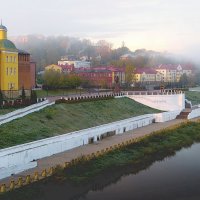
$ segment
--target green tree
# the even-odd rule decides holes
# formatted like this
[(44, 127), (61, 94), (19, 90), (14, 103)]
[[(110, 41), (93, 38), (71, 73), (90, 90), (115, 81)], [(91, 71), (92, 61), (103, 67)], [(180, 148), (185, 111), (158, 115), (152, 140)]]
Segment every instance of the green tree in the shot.
[(62, 75), (61, 73), (54, 70), (47, 70), (49, 71), (45, 71), (44, 76), (44, 85), (51, 89), (56, 88), (60, 88), (62, 86), (61, 79), (62, 81), (61, 77)]
[(181, 87), (187, 87), (189, 82), (188, 79), (188, 77), (186, 73), (184, 73), (180, 78), (179, 83)]
[(3, 104), (3, 100), (4, 100), (2, 91), (0, 89), (0, 106), (4, 105)]
[(33, 90), (31, 90), (31, 97), (30, 95), (31, 102), (32, 104), (37, 103), (37, 95), (35, 91)]
[(128, 86), (130, 86), (130, 84), (134, 82), (134, 69), (135, 69), (133, 65), (129, 65), (125, 67), (125, 80)]
[(26, 96), (25, 91), (23, 86), (22, 88), (22, 92), (21, 97), (23, 102), (26, 98)]

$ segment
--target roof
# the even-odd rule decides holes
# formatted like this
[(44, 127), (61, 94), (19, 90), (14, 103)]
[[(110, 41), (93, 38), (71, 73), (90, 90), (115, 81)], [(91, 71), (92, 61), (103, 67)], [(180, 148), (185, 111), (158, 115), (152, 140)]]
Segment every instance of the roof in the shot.
[(0, 25), (0, 30), (4, 30), (7, 31), (7, 28), (1, 24)]
[(176, 70), (180, 67), (184, 70), (193, 70), (193, 66), (190, 64), (183, 64), (185, 65), (176, 64), (172, 65), (174, 64), (163, 64), (159, 65), (156, 69), (158, 70), (160, 69), (169, 70)]
[(18, 53), (21, 54), (31, 54), (26, 51), (19, 49), (18, 48)]
[(81, 69), (76, 69), (75, 72), (78, 73), (109, 73), (110, 71), (111, 70), (103, 69), (84, 69), (86, 70), (83, 69), (79, 70)]
[(158, 73), (155, 69), (144, 67), (146, 68), (138, 68), (133, 72), (136, 74), (144, 74), (142, 73), (149, 74), (157, 74)]
[(1, 39), (0, 42), (0, 50), (17, 51), (16, 52), (18, 51), (16, 47), (13, 42), (12, 42), (9, 40), (5, 39)]

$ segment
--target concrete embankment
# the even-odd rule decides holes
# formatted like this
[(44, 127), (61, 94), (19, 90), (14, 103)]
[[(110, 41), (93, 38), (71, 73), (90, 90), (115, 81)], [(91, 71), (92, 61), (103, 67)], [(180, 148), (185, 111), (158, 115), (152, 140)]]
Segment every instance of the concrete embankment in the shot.
[[(19, 180), (20, 181), (25, 180), (29, 183), (29, 177), (35, 177), (37, 180), (37, 174), (42, 174), (45, 178), (45, 169), (46, 171), (58, 165), (62, 165), (63, 166), (64, 164), (81, 157), (81, 156), (85, 156), (90, 155), (93, 153), (104, 151), (104, 152), (112, 146), (113, 147), (120, 144), (124, 143), (125, 146), (127, 141), (132, 141), (135, 139), (151, 134), (152, 132), (164, 129), (174, 125), (177, 125), (185, 121), (183, 120), (173, 120), (168, 122), (160, 123), (155, 123), (145, 127), (139, 128), (121, 135), (117, 135), (109, 137), (95, 143), (79, 147), (68, 151), (51, 156), (40, 160), (38, 160), (38, 166), (35, 168), (26, 171), (17, 175), (1, 180), (0, 183), (1, 187), (4, 183), (8, 188), (14, 183), (20, 184)], [(36, 173), (37, 171), (36, 176), (35, 175), (35, 171)], [(193, 119), (196, 120), (198, 119)]]

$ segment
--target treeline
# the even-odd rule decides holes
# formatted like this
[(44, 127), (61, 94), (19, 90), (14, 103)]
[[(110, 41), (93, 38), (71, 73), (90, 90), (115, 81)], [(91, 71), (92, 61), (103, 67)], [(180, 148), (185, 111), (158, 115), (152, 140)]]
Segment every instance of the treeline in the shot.
[[(152, 67), (161, 64), (169, 64), (177, 63), (177, 60), (172, 56), (167, 53), (163, 53), (157, 52), (150, 50), (140, 49), (133, 52), (127, 47), (123, 43), (121, 47), (114, 49), (112, 46), (112, 44), (104, 40), (101, 40), (95, 43), (89, 40), (83, 39), (74, 38), (65, 36), (52, 37), (48, 37), (33, 35), (24, 37), (26, 38), (24, 39), (15, 38), (14, 42), (19, 49), (23, 49), (31, 53), (32, 57), (37, 63), (37, 71), (43, 70), (46, 65), (52, 64), (56, 64), (58, 60), (60, 60), (61, 56), (68, 55), (72, 55), (78, 58), (84, 56), (88, 58), (91, 62), (92, 66), (105, 65), (113, 64), (117, 66), (123, 66), (125, 61), (120, 61), (120, 57), (125, 54), (130, 54), (134, 55), (131, 59), (131, 64), (135, 67)], [(179, 64), (180, 63), (185, 61), (178, 60)]]
[(68, 74), (60, 73), (56, 71), (50, 70), (47, 71), (46, 70), (43, 76), (43, 89), (61, 89), (59, 88), (71, 89), (76, 88), (82, 85), (87, 84), (88, 81), (83, 79), (78, 76), (74, 74)]

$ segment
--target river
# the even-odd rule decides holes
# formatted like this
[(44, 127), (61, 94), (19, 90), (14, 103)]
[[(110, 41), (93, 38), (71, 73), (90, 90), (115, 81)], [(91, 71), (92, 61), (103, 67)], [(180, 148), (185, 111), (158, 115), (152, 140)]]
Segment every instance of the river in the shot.
[(140, 168), (136, 170), (130, 165), (114, 170), (111, 169), (96, 178), (92, 181), (88, 181), (83, 183), (75, 184), (65, 181), (54, 180), (54, 179), (47, 180), (41, 183), (37, 183), (21, 189), (21, 191), (17, 191), (12, 195), (8, 194), (5, 198), (0, 198), (0, 199), (19, 200), (27, 199), (32, 200), (107, 200), (195, 200), (200, 199), (200, 144), (194, 144), (189, 148), (185, 148), (179, 151), (173, 156), (167, 157), (158, 161), (157, 158), (152, 159)]
[(134, 200), (132, 199), (141, 200), (151, 199), (154, 200), (173, 200), (200, 199), (200, 144), (195, 144), (190, 148), (184, 149), (178, 152), (175, 156), (159, 161), (154, 162), (148, 169), (141, 171), (136, 174), (131, 174), (121, 177), (119, 181), (113, 184), (108, 185), (103, 190), (89, 191), (87, 194), (77, 199), (82, 200), (103, 200), (111, 199), (120, 200)]

